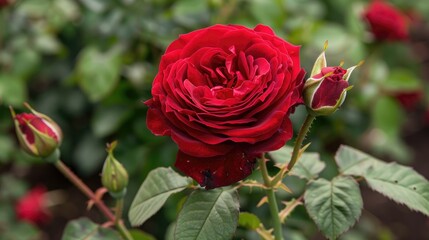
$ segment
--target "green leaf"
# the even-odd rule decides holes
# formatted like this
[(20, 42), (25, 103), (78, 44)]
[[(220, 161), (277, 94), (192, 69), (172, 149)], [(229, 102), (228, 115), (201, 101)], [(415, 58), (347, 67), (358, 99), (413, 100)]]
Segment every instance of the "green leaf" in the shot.
[(227, 239), (231, 239), (236, 229), (239, 215), (239, 207), (238, 192), (229, 190), (216, 189), (211, 191), (203, 190), (196, 190), (190, 195), (178, 216), (175, 232), (175, 239), (188, 240), (202, 239), (206, 240)]
[(411, 168), (399, 165), (395, 163), (389, 163), (375, 166), (367, 171), (364, 176), (369, 186), (376, 191), (399, 203), (404, 204), (411, 209), (418, 211), (428, 216), (429, 216), (429, 182), (422, 176)]
[(92, 120), (91, 125), (95, 135), (98, 137), (105, 137), (115, 132), (121, 125), (132, 113), (131, 109), (123, 106), (112, 106), (108, 107), (98, 107)]
[(383, 84), (383, 89), (385, 89), (389, 91), (396, 91), (400, 92), (415, 91), (420, 90), (422, 87), (421, 81), (416, 75), (413, 71), (404, 69), (396, 69), (391, 72), (389, 76)]
[(136, 229), (129, 230), (129, 231), (133, 239), (134, 240), (155, 240), (157, 239), (153, 236), (147, 233), (137, 229)]
[(255, 215), (251, 213), (246, 212), (242, 212), (239, 214), (239, 218), (238, 225), (247, 229), (249, 229), (254, 230), (258, 228), (261, 223), (258, 217)]
[(324, 235), (330, 239), (334, 239), (347, 230), (355, 223), (360, 216), (363, 204), (358, 184), (354, 179), (348, 176), (339, 176), (329, 181), (324, 179), (320, 179), (310, 182), (304, 196), (305, 202), (305, 206), (310, 216)]
[[(291, 175), (294, 175), (304, 179), (310, 180), (316, 178), (321, 171), (325, 168), (325, 163), (320, 160), (320, 155), (317, 153), (312, 153), (304, 152), (298, 160), (295, 165), (290, 172)], [(293, 148), (288, 146), (284, 146), (278, 150), (270, 152), (268, 153), (274, 161), (278, 163), (287, 163), (290, 161)]]
[(370, 187), (374, 190), (382, 194), (399, 203), (403, 204), (412, 209), (423, 213), (429, 216), (429, 181), (411, 168), (399, 165), (395, 163), (386, 163), (367, 154), (347, 146), (341, 146), (337, 152), (335, 158), (342, 174), (354, 175), (364, 177)]
[(208, 23), (210, 14), (207, 3), (207, 1), (195, 0), (184, 0), (178, 1), (172, 6), (172, 14), (175, 21), (188, 27), (194, 27), (201, 26), (202, 23)]
[(347, 175), (364, 176), (366, 171), (371, 167), (378, 165), (383, 164), (383, 162), (363, 152), (353, 148), (342, 144), (336, 153), (335, 158), (337, 165), (338, 163), (340, 173)]
[(120, 51), (115, 48), (106, 53), (100, 52), (96, 47), (90, 46), (83, 50), (80, 54), (76, 68), (76, 72), (75, 76), (80, 86), (87, 95), (91, 101), (99, 101), (108, 95), (115, 87), (118, 81), (121, 68), (121, 64)]
[(184, 190), (188, 185), (192, 183), (192, 179), (180, 175), (170, 168), (158, 168), (151, 171), (141, 186), (134, 199), (131, 205), (129, 213), (129, 220), (133, 226), (141, 225), (161, 208), (170, 195)]
[(79, 218), (68, 223), (63, 233), (62, 240), (121, 240), (121, 238), (117, 232), (111, 229), (103, 228), (86, 218)]
[(10, 75), (1, 74), (0, 77), (0, 103), (4, 103), (3, 102), (7, 105), (17, 106), (21, 106), (23, 102), (27, 100), (27, 94), (26, 85), (23, 80), (14, 76)]
[(410, 159), (410, 154), (408, 148), (402, 141), (400, 137), (400, 131), (406, 115), (404, 111), (397, 101), (389, 97), (380, 97), (372, 110), (373, 124), (374, 129), (371, 132), (371, 136), (369, 145), (373, 147), (376, 152), (383, 154), (388, 154), (393, 157), (398, 161), (405, 162)]
[(404, 116), (406, 116), (399, 105), (396, 101), (389, 97), (382, 97), (376, 102), (372, 112), (373, 114), (373, 126), (385, 132), (389, 137), (393, 137), (398, 136), (401, 124), (404, 120)]

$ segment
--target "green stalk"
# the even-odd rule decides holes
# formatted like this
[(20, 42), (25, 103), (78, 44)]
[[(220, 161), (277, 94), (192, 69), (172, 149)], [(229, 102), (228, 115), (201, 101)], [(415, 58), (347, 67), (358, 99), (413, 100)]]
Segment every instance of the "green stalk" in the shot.
[(287, 171), (289, 172), (294, 166), (296, 163), (298, 159), (299, 153), (301, 149), (301, 146), (310, 128), (312, 123), (315, 118), (316, 117), (309, 114), (308, 114), (302, 126), (301, 127), (296, 140), (295, 143), (291, 159), (287, 167)]
[(133, 240), (133, 238), (128, 230), (123, 223), (122, 219), (123, 205), (123, 198), (120, 198), (116, 200), (115, 213), (115, 225), (122, 237), (126, 240)]
[(272, 219), (274, 231), (275, 240), (283, 240), (282, 230), (281, 223), (279, 216), (279, 211), (276, 198), (274, 191), (268, 172), (266, 165), (266, 158), (263, 156), (262, 158), (258, 159), (259, 165), (264, 182), (265, 186), (267, 187), (266, 191), (266, 195), (267, 195), (270, 212)]

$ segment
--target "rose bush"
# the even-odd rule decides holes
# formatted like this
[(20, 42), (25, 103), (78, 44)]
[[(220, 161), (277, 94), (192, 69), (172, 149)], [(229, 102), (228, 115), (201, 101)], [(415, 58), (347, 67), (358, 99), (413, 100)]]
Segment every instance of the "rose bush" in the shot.
[(156, 135), (169, 135), (179, 147), (175, 166), (180, 170), (208, 189), (232, 184), (246, 177), (252, 172), (256, 157), (262, 153), (280, 148), (292, 137), (292, 127), (289, 117), (295, 106), (303, 102), (301, 94), (305, 72), (300, 65), (299, 48), (277, 37), (268, 26), (259, 25), (252, 29), (235, 25), (216, 25), (182, 35), (168, 47), (160, 62), (159, 71), (154, 80), (152, 88), (152, 98), (144, 103), (149, 107), (147, 118), (147, 126)]
[(370, 26), (372, 32), (377, 40), (384, 41), (390, 41), (403, 40), (408, 39), (408, 25), (407, 20), (405, 15), (391, 5), (383, 1), (379, 0), (375, 0), (369, 5), (364, 14), (364, 17), (367, 21)]

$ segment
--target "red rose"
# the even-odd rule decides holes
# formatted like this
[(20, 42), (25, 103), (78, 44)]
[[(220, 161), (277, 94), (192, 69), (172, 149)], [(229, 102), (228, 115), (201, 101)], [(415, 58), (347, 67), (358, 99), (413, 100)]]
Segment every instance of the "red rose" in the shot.
[(364, 14), (364, 18), (367, 20), (376, 39), (382, 41), (388, 41), (403, 40), (408, 39), (408, 26), (405, 15), (404, 15), (394, 7), (386, 2), (379, 0), (375, 0), (369, 5)]
[(0, 0), (0, 8), (6, 7), (7, 6), (12, 3), (12, 0)]
[(423, 97), (423, 93), (421, 91), (417, 90), (416, 91), (404, 92), (399, 92), (393, 93), (393, 95), (399, 102), (403, 107), (404, 109), (408, 110), (412, 110), (419, 102), (422, 98)]
[(39, 186), (34, 188), (21, 198), (18, 201), (15, 207), (16, 217), (21, 220), (36, 224), (43, 224), (49, 221), (50, 217), (46, 208), (46, 199), (44, 196), (47, 190), (43, 187)]
[(175, 166), (180, 170), (193, 178), (201, 185), (208, 189), (232, 184), (246, 177), (252, 172), (256, 157), (262, 153), (280, 148), (292, 137), (292, 126), (288, 117), (296, 105), (302, 103), (301, 93), (305, 71), (300, 67), (299, 48), (277, 37), (268, 26), (259, 25), (253, 29), (235, 25), (217, 25), (182, 35), (169, 46), (161, 60), (159, 71), (153, 82), (152, 93), (153, 98), (145, 102), (149, 107), (147, 118), (147, 126), (156, 135), (168, 135), (176, 142), (179, 148)]

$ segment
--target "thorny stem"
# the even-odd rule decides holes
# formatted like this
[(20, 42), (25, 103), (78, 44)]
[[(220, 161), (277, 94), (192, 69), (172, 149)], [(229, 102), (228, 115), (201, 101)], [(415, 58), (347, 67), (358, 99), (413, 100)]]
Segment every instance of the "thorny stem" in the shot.
[[(122, 208), (123, 202), (122, 198), (119, 204), (117, 201), (116, 212), (116, 216), (112, 213), (110, 209), (105, 205), (103, 201), (99, 199), (91, 189), (77, 176), (60, 160), (54, 162), (54, 164), (61, 173), (67, 178), (85, 195), (92, 201), (107, 219), (113, 223), (114, 222), (116, 227), (122, 236), (127, 240), (131, 240), (133, 239), (128, 230), (120, 219), (122, 213)], [(120, 205), (119, 212), (118, 209), (118, 205)]]
[(283, 240), (281, 222), (280, 223), (279, 212), (276, 197), (274, 191), (274, 189), (271, 183), (271, 182), (266, 165), (267, 160), (264, 155), (262, 158), (258, 159), (259, 165), (264, 182), (264, 183), (267, 188), (265, 191), (268, 199), (268, 201), (270, 212), (272, 218), (274, 231), (275, 240)]
[(116, 200), (115, 213), (115, 225), (122, 237), (126, 240), (133, 240), (133, 238), (128, 230), (123, 223), (122, 219), (121, 221), (123, 210), (123, 198), (120, 198)]
[(299, 154), (301, 147), (306, 135), (310, 128), (312, 123), (315, 118), (315, 116), (313, 116), (310, 114), (308, 114), (302, 126), (301, 127), (296, 140), (295, 143), (291, 159), (287, 167), (288, 170), (286, 171), (289, 171), (293, 168), (296, 163), (298, 159)]

